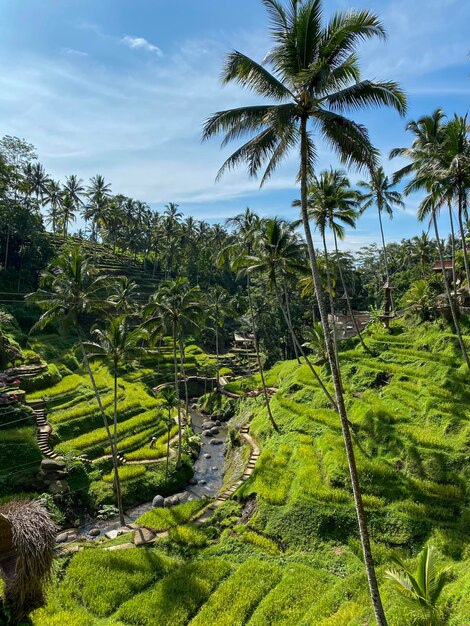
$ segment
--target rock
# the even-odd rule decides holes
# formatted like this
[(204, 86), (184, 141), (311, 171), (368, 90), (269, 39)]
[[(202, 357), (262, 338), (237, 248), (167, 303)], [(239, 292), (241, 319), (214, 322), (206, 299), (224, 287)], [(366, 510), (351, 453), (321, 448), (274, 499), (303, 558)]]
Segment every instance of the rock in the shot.
[(173, 506), (180, 504), (180, 497), (179, 495), (175, 495), (171, 497), (172, 503)]
[(216, 423), (212, 421), (205, 421), (204, 423), (203, 421), (202, 428), (204, 430), (209, 429), (209, 431), (212, 427), (216, 426)]
[(109, 539), (114, 539), (128, 532), (129, 532), (129, 528), (125, 527), (124, 527), (119, 528), (114, 530), (111, 530), (105, 533), (105, 537)]
[(203, 455), (205, 459), (209, 459), (211, 458), (211, 454), (207, 453), (206, 453)]
[(41, 469), (43, 472), (64, 470), (66, 464), (62, 461), (58, 461), (53, 459), (43, 459), (41, 462)]
[(162, 508), (164, 505), (164, 499), (161, 495), (157, 495), (153, 498), (152, 503), (152, 507), (155, 508)]
[(197, 485), (198, 481), (193, 476), (190, 480), (189, 478), (189, 484), (192, 485)]
[(206, 485), (207, 483), (208, 482), (204, 479), (200, 479), (202, 480), (199, 480), (199, 484), (202, 485)]
[(203, 433), (204, 436), (207, 437), (212, 437), (213, 435), (211, 431), (212, 430), (204, 430)]
[[(74, 542), (78, 540), (78, 538), (77, 534), (73, 533), (69, 534), (68, 535), (68, 542)], [(80, 540), (83, 540), (83, 538), (80, 538)]]
[(164, 505), (163, 503), (164, 508), (170, 508), (173, 504), (172, 498), (170, 497), (168, 497), (164, 499)]
[(96, 537), (100, 535), (101, 533), (101, 532), (99, 528), (93, 528), (87, 533), (92, 537)]
[(68, 491), (68, 486), (67, 481), (63, 480), (59, 480), (57, 481), (52, 481), (49, 486), (49, 492), (53, 494), (57, 494), (64, 493)]
[(66, 532), (64, 532), (57, 535), (56, 539), (56, 543), (65, 543), (68, 539), (68, 533)]
[(149, 529), (145, 528), (140, 528), (134, 531), (133, 542), (135, 546), (141, 546), (150, 543), (154, 541), (156, 537), (156, 533), (155, 533)]
[(216, 423), (216, 426), (220, 427), (222, 424), (220, 420), (216, 420), (215, 425)]
[(212, 435), (216, 435), (219, 434), (219, 429), (216, 427), (212, 427), (210, 431)]
[(212, 439), (210, 442), (211, 445), (223, 445), (223, 440), (215, 438), (216, 439)]
[(212, 471), (217, 471), (218, 469), (218, 467), (216, 466), (214, 466), (212, 467), (211, 468)]

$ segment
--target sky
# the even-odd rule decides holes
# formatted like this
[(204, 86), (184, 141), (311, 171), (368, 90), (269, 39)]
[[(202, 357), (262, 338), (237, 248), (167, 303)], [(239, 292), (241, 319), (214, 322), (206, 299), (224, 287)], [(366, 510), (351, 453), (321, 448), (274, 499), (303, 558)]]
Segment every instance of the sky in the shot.
[[(86, 180), (99, 172), (112, 184), (112, 190), (149, 203), (152, 208), (161, 211), (167, 202), (177, 202), (184, 214), (215, 224), (249, 207), (261, 214), (296, 219), (298, 211), (290, 206), (297, 195), (295, 155), (285, 161), (262, 190), (242, 167), (215, 183), (216, 173), (231, 149), (221, 150), (218, 139), (201, 144), (201, 130), (204, 120), (214, 112), (260, 101), (236, 86), (221, 87), (220, 74), (225, 54), (234, 48), (260, 61), (270, 46), (267, 12), (258, 0), (24, 0), (0, 0), (0, 135), (16, 135), (34, 144), (49, 175), (60, 180), (73, 173)], [(363, 78), (399, 81), (408, 94), (409, 104), (406, 119), (388, 109), (354, 112), (352, 117), (368, 126), (373, 143), (382, 151), (385, 170), (392, 173), (401, 163), (387, 160), (390, 149), (410, 144), (405, 123), (440, 107), (449, 115), (467, 113), (470, 93), (470, 44), (468, 33), (470, 2), (459, 0), (332, 0), (323, 3), (326, 17), (339, 10), (368, 8), (380, 15), (388, 34), (387, 42), (373, 41), (360, 46), (360, 55)], [(415, 217), (419, 196), (407, 198), (405, 210), (396, 210), (393, 220), (385, 222), (388, 241), (419, 234), (428, 224), (418, 224)], [(372, 210), (362, 216), (355, 231), (348, 231), (344, 247), (352, 250), (379, 240), (377, 217)], [(338, 165), (334, 156), (321, 142), (318, 147), (318, 170)], [(352, 170), (349, 177), (354, 183), (364, 176)]]

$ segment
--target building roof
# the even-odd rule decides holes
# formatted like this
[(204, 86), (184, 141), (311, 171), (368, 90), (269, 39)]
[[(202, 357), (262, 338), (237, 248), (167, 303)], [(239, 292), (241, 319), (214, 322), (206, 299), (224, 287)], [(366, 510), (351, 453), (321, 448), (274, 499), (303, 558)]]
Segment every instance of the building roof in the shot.
[[(452, 259), (444, 259), (444, 269), (447, 270), (452, 270), (453, 268), (453, 263)], [(433, 271), (442, 271), (442, 267), (441, 262), (439, 259), (438, 261), (436, 261), (433, 267)]]

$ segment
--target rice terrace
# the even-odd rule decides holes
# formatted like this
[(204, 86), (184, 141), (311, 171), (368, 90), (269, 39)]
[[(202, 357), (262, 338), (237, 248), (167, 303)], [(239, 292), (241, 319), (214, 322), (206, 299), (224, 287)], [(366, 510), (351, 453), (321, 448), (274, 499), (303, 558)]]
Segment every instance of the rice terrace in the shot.
[(11, 626), (470, 626), (470, 83), (469, 2), (387, 0), (215, 0), (70, 2), (5, 0), (0, 8), (0, 337), (0, 625)]

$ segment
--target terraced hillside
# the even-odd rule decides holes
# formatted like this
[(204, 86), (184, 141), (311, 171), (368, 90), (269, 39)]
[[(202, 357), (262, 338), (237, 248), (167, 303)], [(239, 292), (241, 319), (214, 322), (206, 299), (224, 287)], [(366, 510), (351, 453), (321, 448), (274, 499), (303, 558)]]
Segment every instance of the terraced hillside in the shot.
[[(33, 615), (35, 626), (50, 626), (64, 623), (82, 626), (105, 624), (133, 625), (250, 626), (361, 626), (373, 624), (338, 418), (327, 406), (307, 367), (285, 361), (268, 372), (268, 384), (279, 387), (271, 402), (281, 432), (272, 432), (261, 398), (245, 400), (232, 424), (235, 428), (251, 419), (251, 433), (263, 449), (253, 474), (204, 527), (192, 525), (183, 510), (172, 509), (171, 533), (152, 548), (110, 551), (95, 547), (73, 556), (64, 579), (51, 591), (49, 606)], [(424, 326), (409, 331), (396, 325), (389, 335), (377, 328), (367, 339), (377, 356), (371, 359), (356, 347), (340, 354), (360, 473), (386, 611), (390, 626), (403, 626), (409, 623), (406, 610), (384, 576), (394, 552), (412, 559), (426, 542), (438, 547), (443, 562), (451, 566), (453, 579), (443, 592), (450, 626), (463, 626), (470, 622), (469, 446), (470, 442), (468, 374), (460, 364), (455, 338), (434, 326)]]
[[(48, 369), (41, 375), (27, 382), (27, 401), (51, 426), (52, 432), (48, 440), (49, 454), (43, 437), (40, 442), (43, 453), (52, 456), (57, 454), (66, 459), (79, 456), (85, 462), (72, 464), (71, 489), (91, 495), (95, 508), (113, 502), (111, 450), (92, 386), (88, 376), (79, 365), (73, 349), (73, 340), (51, 334), (31, 337), (30, 345), (48, 360)], [(156, 354), (149, 354), (122, 369), (118, 382), (118, 448), (123, 464), (120, 470), (123, 487), (124, 504), (128, 506), (151, 499), (157, 492), (168, 493), (182, 480), (187, 479), (188, 467), (183, 468), (183, 473), (175, 473), (174, 480), (165, 485), (163, 460), (166, 455), (167, 426), (166, 417), (152, 389), (157, 384), (173, 380), (174, 375), (173, 356), (169, 340), (163, 340)], [(113, 379), (106, 366), (93, 365), (96, 380), (105, 410), (111, 421), (113, 413)], [(195, 345), (188, 345), (186, 351), (184, 367), (187, 375), (193, 375), (215, 360)], [(177, 435), (176, 418), (171, 430), (171, 438)], [(11, 454), (6, 469), (12, 470)], [(38, 449), (38, 459), (34, 468), (37, 473), (40, 457)], [(153, 437), (157, 438), (156, 445), (149, 447)]]

